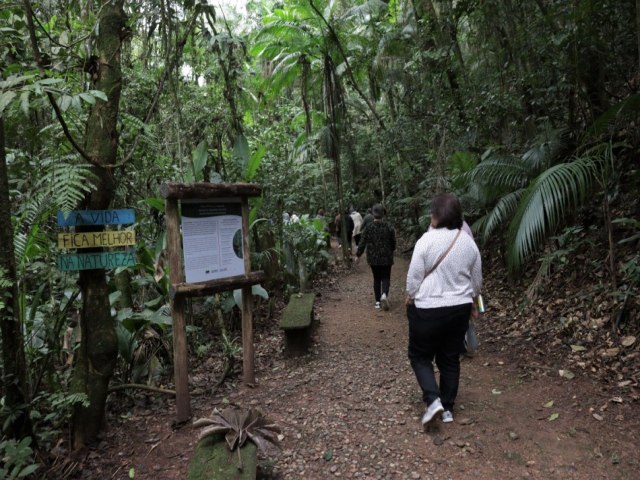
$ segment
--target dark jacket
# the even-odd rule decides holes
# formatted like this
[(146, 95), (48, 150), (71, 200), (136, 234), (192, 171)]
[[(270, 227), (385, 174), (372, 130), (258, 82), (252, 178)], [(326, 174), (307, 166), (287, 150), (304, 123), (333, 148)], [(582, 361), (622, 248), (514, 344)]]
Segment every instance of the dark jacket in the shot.
[(386, 265), (393, 265), (394, 253), (396, 246), (395, 230), (392, 226), (383, 221), (374, 221), (363, 231), (356, 255), (360, 257), (366, 249), (368, 264), (373, 266)]
[(361, 230), (361, 234), (369, 225), (373, 224), (374, 218), (373, 214), (369, 213), (368, 213), (364, 216), (363, 223)]

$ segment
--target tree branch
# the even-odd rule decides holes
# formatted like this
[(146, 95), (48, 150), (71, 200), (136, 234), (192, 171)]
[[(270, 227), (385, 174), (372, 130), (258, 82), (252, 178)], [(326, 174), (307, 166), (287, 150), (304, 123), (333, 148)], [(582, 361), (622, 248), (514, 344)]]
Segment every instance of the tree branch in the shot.
[[(182, 38), (177, 43), (173, 59), (166, 65), (159, 82), (151, 104), (143, 121), (144, 124), (148, 124), (155, 112), (157, 104), (162, 93), (170, 72), (178, 62), (180, 58), (189, 36), (193, 30), (196, 24), (196, 20), (200, 12), (200, 11), (197, 7), (189, 22), (186, 30)], [(132, 158), (140, 138), (140, 132), (139, 130), (134, 139), (131, 149), (122, 161), (113, 166), (118, 167), (126, 163)]]
[[(62, 113), (52, 93), (46, 90), (47, 97), (55, 113), (57, 119), (61, 126), (66, 137), (81, 157), (96, 167), (104, 168), (106, 166), (100, 164), (94, 159), (86, 153), (84, 149), (80, 146), (71, 133), (62, 115)], [(34, 14), (30, 0), (23, 0), (23, 4), (25, 9), (27, 23), (30, 41), (36, 63), (43, 77), (47, 77), (41, 54), (38, 46), (34, 21), (33, 22)]]
[(346, 71), (350, 81), (356, 91), (365, 102), (373, 114), (382, 130), (386, 130), (386, 126), (382, 118), (378, 114), (374, 106), (361, 90), (358, 85), (353, 74), (353, 72), (348, 60), (347, 56), (334, 29), (328, 22), (314, 4), (313, 0), (309, 0), (309, 4), (327, 27), (344, 60), (346, 67)]

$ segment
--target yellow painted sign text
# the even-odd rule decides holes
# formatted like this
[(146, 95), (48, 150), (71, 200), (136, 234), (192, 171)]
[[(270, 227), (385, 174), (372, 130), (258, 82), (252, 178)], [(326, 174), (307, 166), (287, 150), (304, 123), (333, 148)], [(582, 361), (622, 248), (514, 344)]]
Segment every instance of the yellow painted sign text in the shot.
[(75, 233), (58, 233), (58, 248), (63, 249), (74, 249), (104, 247), (117, 247), (135, 245), (135, 232), (132, 230), (122, 230), (118, 231), (91, 232)]

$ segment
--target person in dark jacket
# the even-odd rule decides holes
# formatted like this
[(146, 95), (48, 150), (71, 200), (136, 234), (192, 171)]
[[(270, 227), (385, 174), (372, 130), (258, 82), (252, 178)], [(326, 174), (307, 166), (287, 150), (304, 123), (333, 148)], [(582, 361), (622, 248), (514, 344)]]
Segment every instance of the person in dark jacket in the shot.
[(363, 219), (363, 224), (361, 229), (362, 233), (372, 222), (373, 224), (374, 219), (371, 208), (368, 208), (366, 214)]
[(356, 255), (356, 263), (366, 250), (367, 256), (367, 261), (371, 268), (374, 282), (373, 283), (376, 311), (383, 307), (384, 311), (389, 309), (389, 302), (388, 297), (389, 293), (391, 269), (394, 262), (394, 253), (396, 246), (396, 240), (394, 228), (384, 220), (384, 209), (382, 205), (376, 203), (371, 210), (375, 220), (363, 231)]

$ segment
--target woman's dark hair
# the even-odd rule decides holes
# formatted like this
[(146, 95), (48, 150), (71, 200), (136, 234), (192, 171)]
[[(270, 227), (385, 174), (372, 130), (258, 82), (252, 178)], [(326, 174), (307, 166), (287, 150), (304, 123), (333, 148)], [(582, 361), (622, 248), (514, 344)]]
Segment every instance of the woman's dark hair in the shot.
[(380, 204), (375, 204), (372, 208), (372, 212), (375, 219), (379, 219), (383, 218), (384, 214), (384, 207)]
[(458, 199), (453, 193), (443, 193), (435, 196), (432, 200), (431, 209), (431, 213), (437, 220), (437, 228), (458, 229), (462, 227), (463, 223), (462, 208)]

